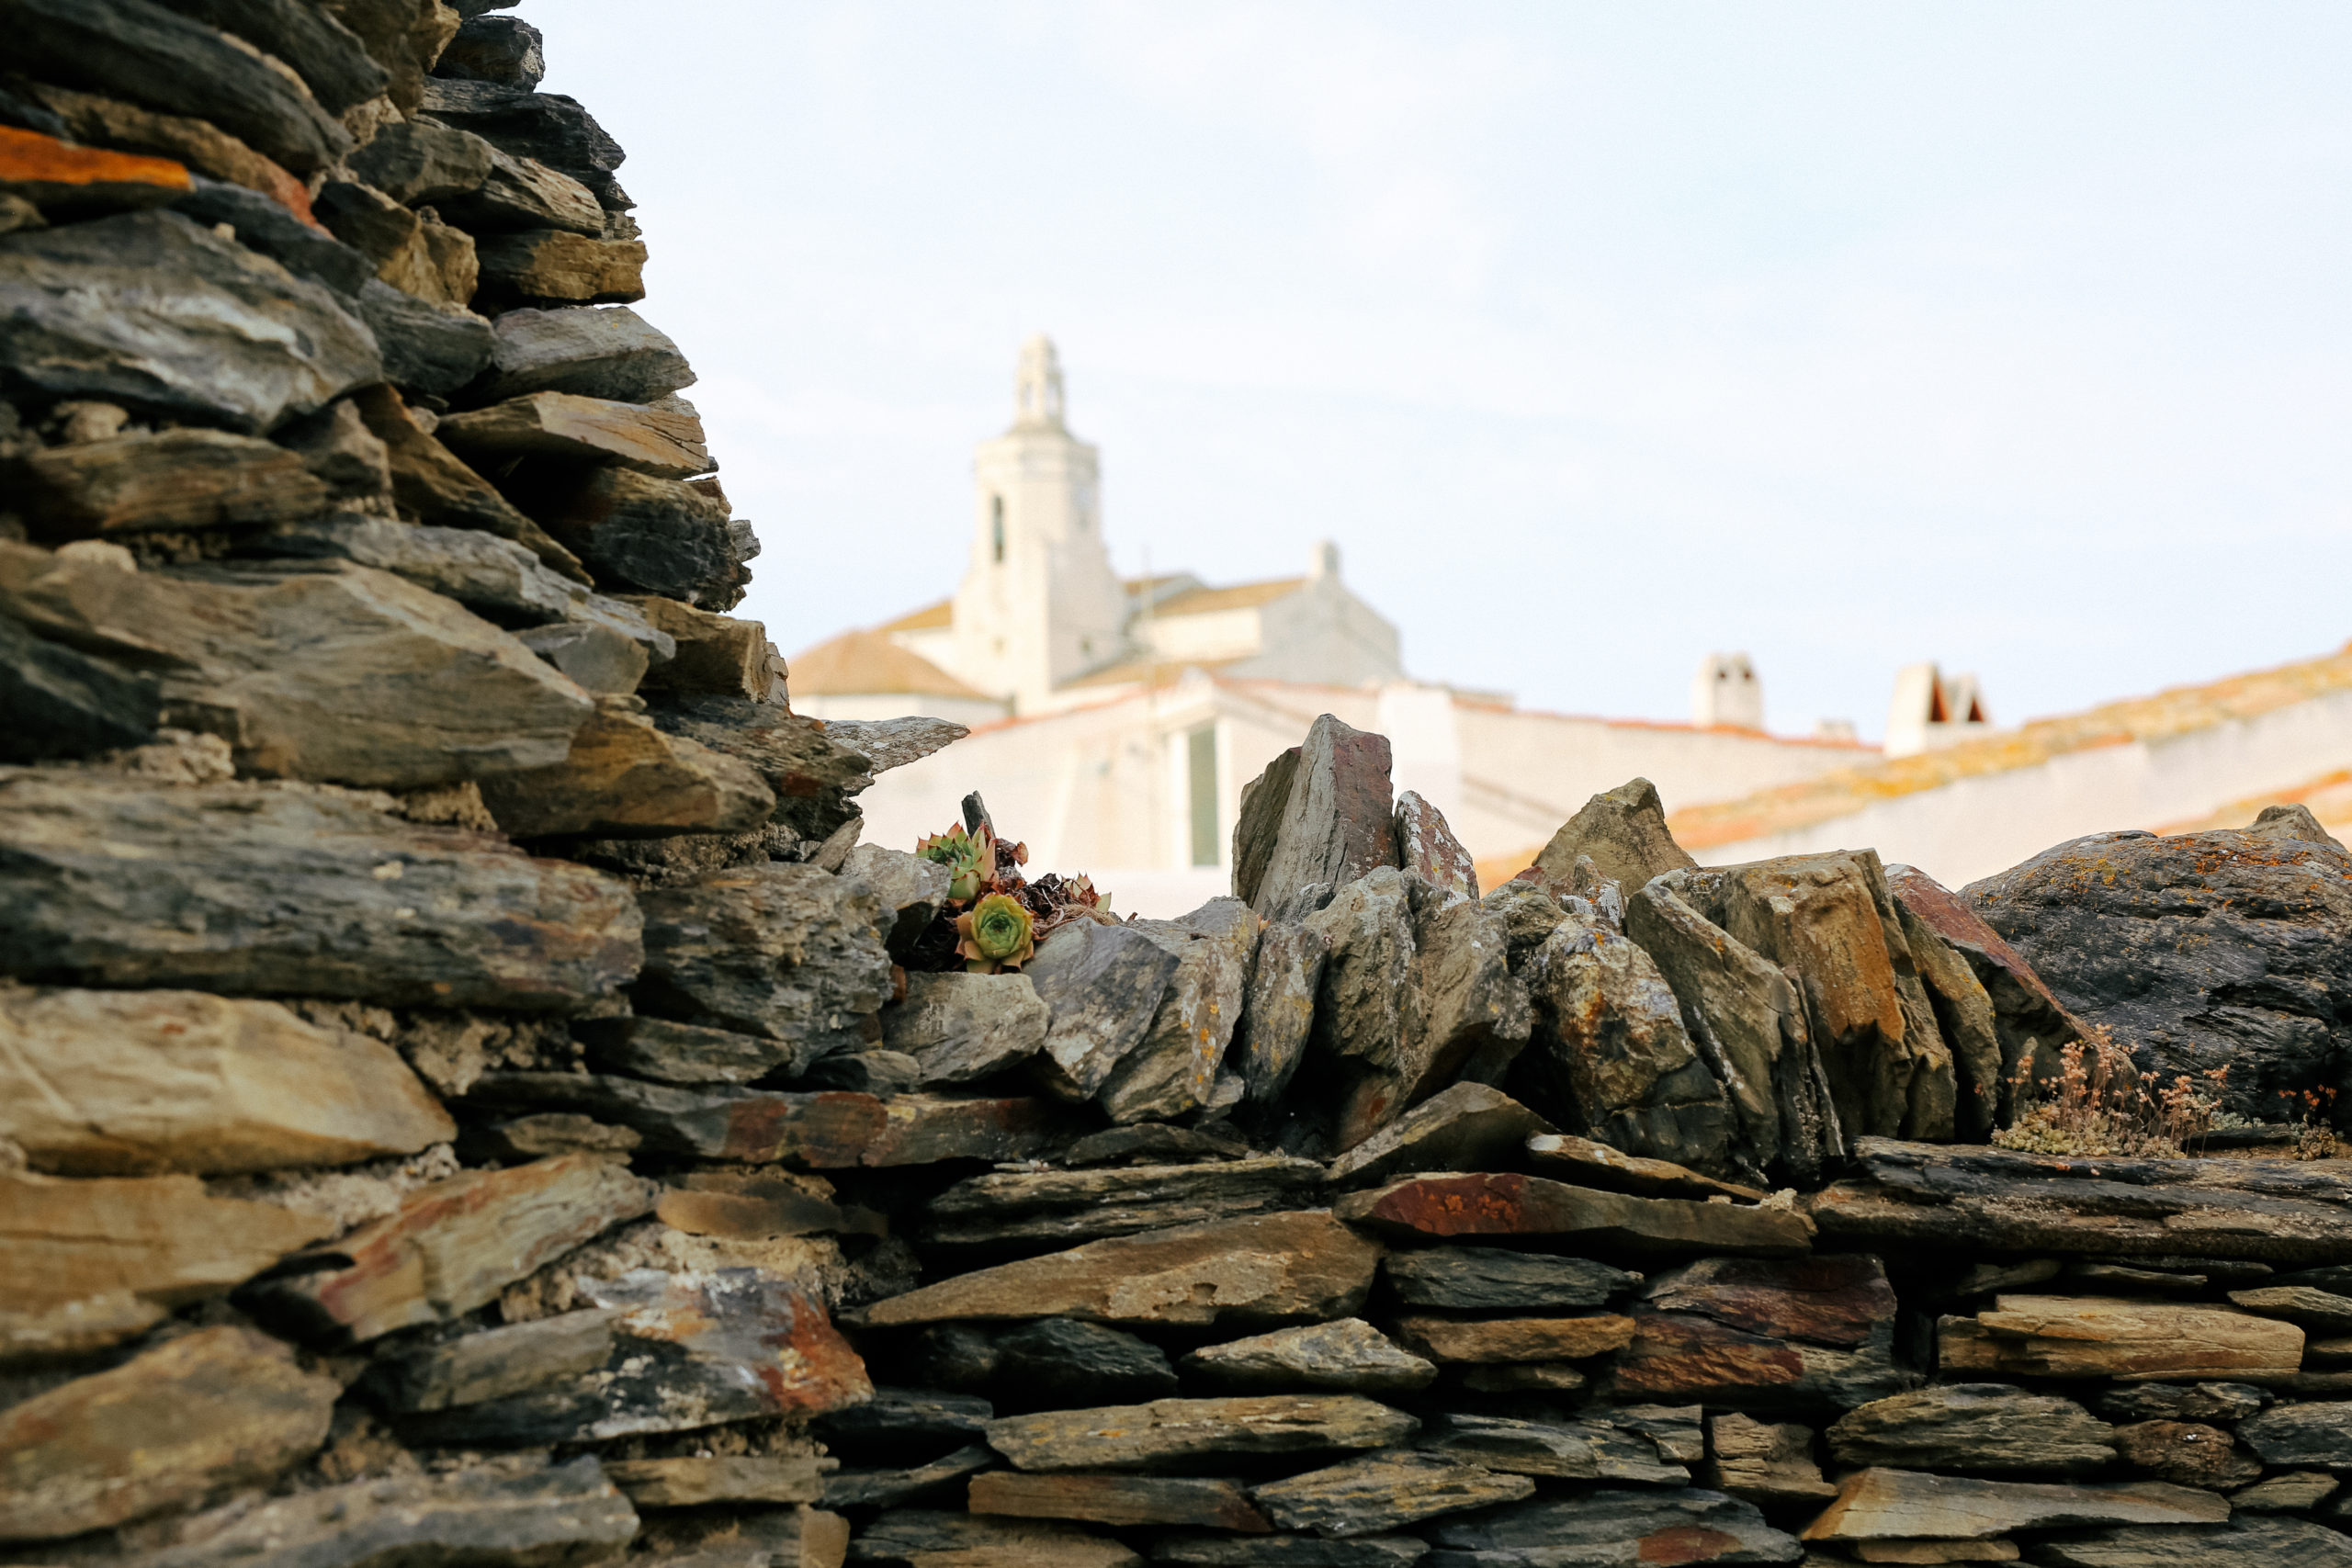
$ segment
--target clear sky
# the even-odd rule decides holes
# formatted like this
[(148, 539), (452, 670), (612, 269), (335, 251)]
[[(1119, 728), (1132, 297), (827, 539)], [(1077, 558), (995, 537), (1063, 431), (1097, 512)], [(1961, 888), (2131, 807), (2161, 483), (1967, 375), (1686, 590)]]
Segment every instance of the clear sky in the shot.
[(746, 613), (791, 650), (951, 592), (967, 558), (970, 446), (1007, 423), (1017, 342), (1042, 328), (1062, 347), (1074, 429), (1103, 447), (1105, 529), (1120, 570), (1187, 568), (1216, 582), (1299, 572), (1319, 536), (1340, 542), (1348, 580), (1400, 626), (1412, 671), (1569, 711), (1680, 718), (1695, 662), (1712, 648), (1752, 653), (1776, 730), (1848, 716), (1876, 736), (1897, 664), (1927, 657), (1979, 674), (2002, 723), (2335, 649), (2352, 632), (2352, 6), (2332, 4), (1218, 4), (537, 0), (521, 11), (548, 33), (548, 90), (578, 96), (619, 140), (651, 252), (644, 314), (680, 341), (730, 495), (766, 544)]

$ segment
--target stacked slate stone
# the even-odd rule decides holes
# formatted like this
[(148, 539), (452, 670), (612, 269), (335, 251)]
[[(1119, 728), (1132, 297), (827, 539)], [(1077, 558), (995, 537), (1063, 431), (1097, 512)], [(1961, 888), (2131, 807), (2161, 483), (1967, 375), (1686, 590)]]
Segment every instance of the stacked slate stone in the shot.
[[(858, 791), (961, 732), (931, 719), (829, 726), (796, 716), (763, 629), (733, 616), (754, 542), (716, 484), (676, 347), (628, 309), (642, 258), (611, 141), (571, 100), (538, 93), (539, 35), (468, 0), (0, 0), (0, 1562), (272, 1568), (1197, 1564), (1562, 1568), (1636, 1563), (2033, 1562), (2079, 1567), (2352, 1562), (2352, 1179), (2316, 1136), (2352, 1058), (2352, 859), (2298, 808), (2238, 832), (2078, 840), (1958, 894), (1865, 851), (1702, 869), (1675, 845), (1646, 783), (1593, 798), (1523, 875), (1487, 892), (1434, 807), (1391, 786), (1387, 743), (1324, 717), (1244, 795), (1229, 897), (1172, 921), (1073, 908), (1014, 971), (941, 969), (950, 867), (859, 838)], [(2226, 1157), (2109, 1157), (1986, 1147), (2102, 1029), (2154, 1083), (2225, 1067)]]

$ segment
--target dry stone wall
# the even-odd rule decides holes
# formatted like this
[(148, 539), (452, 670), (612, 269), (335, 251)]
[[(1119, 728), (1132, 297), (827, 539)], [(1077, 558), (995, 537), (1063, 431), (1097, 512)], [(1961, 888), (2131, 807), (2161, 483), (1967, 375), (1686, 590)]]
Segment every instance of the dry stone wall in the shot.
[[(634, 309), (644, 255), (613, 142), (581, 104), (538, 91), (543, 41), (529, 22), (464, 0), (0, 0), (0, 1563), (248, 1567), (1115, 1568), (1124, 1564), (1584, 1568), (1691, 1563), (2352, 1564), (2352, 1176), (2331, 1155), (2352, 1010), (2352, 857), (2292, 809), (2240, 832), (2080, 840), (1959, 892), (1865, 851), (1703, 869), (1675, 846), (1646, 782), (1593, 798), (1518, 879), (1487, 890), (1435, 807), (1391, 789), (1387, 742), (1325, 717), (1244, 795), (1232, 896), (1173, 921), (1116, 919), (1080, 878), (1026, 874), (980, 804), (928, 850), (858, 843), (857, 791), (961, 733), (933, 720), (829, 726), (797, 716), (763, 629), (732, 615), (758, 543), (719, 487), (679, 348)], [(1001, 946), (980, 947), (984, 901), (1024, 901)]]

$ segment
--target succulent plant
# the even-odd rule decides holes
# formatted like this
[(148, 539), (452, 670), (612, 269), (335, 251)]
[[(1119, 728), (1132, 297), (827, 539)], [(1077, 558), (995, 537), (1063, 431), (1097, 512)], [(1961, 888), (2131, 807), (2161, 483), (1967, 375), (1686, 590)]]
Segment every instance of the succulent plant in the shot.
[(986, 974), (1019, 965), (1034, 956), (1033, 919), (1029, 911), (1016, 899), (1004, 894), (992, 894), (981, 898), (972, 909), (956, 917), (954, 924), (959, 940), (957, 950), (969, 972)]
[(967, 902), (977, 897), (996, 874), (997, 851), (993, 834), (985, 824), (974, 833), (958, 825), (943, 833), (923, 838), (916, 844), (916, 855), (949, 866), (952, 878), (948, 896), (954, 901)]

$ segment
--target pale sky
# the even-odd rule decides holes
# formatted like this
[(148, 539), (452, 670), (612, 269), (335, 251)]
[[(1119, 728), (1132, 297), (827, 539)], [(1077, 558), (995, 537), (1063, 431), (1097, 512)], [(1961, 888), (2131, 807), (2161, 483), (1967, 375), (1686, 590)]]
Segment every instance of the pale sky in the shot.
[(547, 39), (548, 90), (577, 96), (620, 141), (651, 254), (643, 313), (684, 348), (729, 493), (765, 542), (745, 606), (788, 651), (952, 592), (967, 559), (970, 446), (1007, 423), (1017, 343), (1042, 329), (1062, 348), (1073, 429), (1103, 448), (1105, 531), (1121, 570), (1187, 569), (1216, 583), (1301, 572), (1316, 538), (1338, 540), (1350, 582), (1400, 626), (1411, 671), (1566, 711), (1680, 719), (1696, 661), (1713, 648), (1750, 652), (1777, 731), (1845, 716), (1878, 734), (1896, 665), (1922, 658), (1978, 673), (2001, 723), (2335, 649), (2352, 626), (2352, 6), (2018, 4), (874, 4), (526, 0)]

